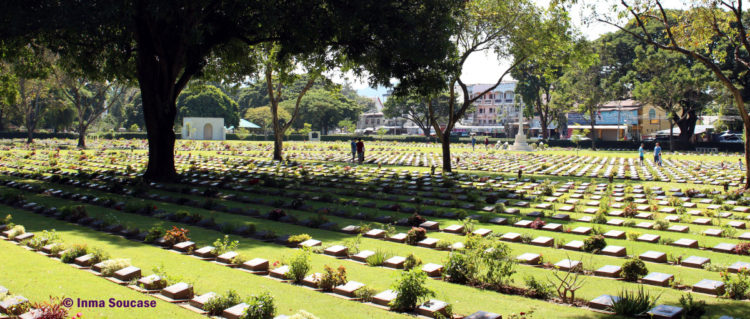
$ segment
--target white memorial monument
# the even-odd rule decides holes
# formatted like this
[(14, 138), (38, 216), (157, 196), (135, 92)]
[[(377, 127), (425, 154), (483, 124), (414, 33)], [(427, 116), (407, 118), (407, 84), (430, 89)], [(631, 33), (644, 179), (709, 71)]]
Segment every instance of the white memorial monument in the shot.
[(510, 148), (510, 150), (517, 151), (534, 151), (528, 144), (526, 140), (526, 136), (523, 131), (523, 110), (519, 105), (519, 112), (518, 110), (519, 118), (518, 120), (519, 124), (519, 129), (517, 135), (515, 136), (515, 140), (514, 144)]
[(321, 140), (320, 136), (321, 137), (320, 131), (312, 131), (310, 132), (309, 133), (309, 141), (315, 141), (319, 142)]
[(182, 135), (182, 139), (199, 140), (226, 140), (226, 134), (224, 126), (224, 118), (187, 117), (183, 118)]

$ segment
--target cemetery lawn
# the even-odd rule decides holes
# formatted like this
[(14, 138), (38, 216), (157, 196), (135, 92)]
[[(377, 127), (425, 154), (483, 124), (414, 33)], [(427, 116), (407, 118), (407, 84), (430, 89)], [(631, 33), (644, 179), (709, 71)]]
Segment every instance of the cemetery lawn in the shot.
[[(475, 215), (475, 228), (492, 231), (491, 240), (499, 240), (500, 234), (519, 233), (525, 242), (507, 242), (512, 258), (526, 253), (539, 254), (547, 267), (518, 264), (511, 285), (523, 288), (527, 277), (546, 283), (554, 271), (548, 266), (564, 259), (580, 260), (588, 274), (576, 297), (585, 302), (605, 294), (616, 295), (621, 291), (634, 291), (642, 287), (659, 298), (657, 304), (678, 305), (680, 297), (689, 294), (707, 303), (705, 318), (742, 317), (750, 312), (750, 303), (691, 292), (691, 285), (705, 279), (721, 281), (720, 270), (736, 262), (750, 262), (750, 257), (711, 249), (718, 244), (735, 245), (749, 241), (738, 236), (750, 233), (744, 228), (750, 216), (750, 204), (727, 204), (715, 209), (695, 196), (691, 202), (704, 215), (653, 211), (662, 208), (683, 208), (666, 202), (689, 189), (716, 199), (728, 193), (708, 193), (724, 189), (713, 181), (739, 182), (739, 169), (718, 167), (721, 160), (736, 166), (737, 155), (665, 154), (666, 167), (631, 165), (638, 152), (606, 151), (545, 150), (532, 153), (514, 153), (454, 144), (453, 155), (462, 158), (452, 187), (442, 187), (442, 177), (429, 177), (430, 187), (415, 184), (415, 171), (423, 175), (431, 170), (428, 161), (440, 153), (439, 144), (365, 142), (378, 162), (358, 166), (340, 159), (348, 149), (347, 143), (285, 143), (287, 154), (294, 154), (295, 165), (279, 166), (269, 162), (270, 142), (179, 142), (177, 167), (187, 177), (183, 183), (153, 185), (118, 182), (100, 178), (117, 176), (129, 181), (145, 165), (146, 152), (139, 146), (134, 152), (123, 146), (127, 141), (94, 141), (95, 150), (28, 150), (19, 144), (0, 151), (0, 194), (23, 192), (24, 202), (57, 208), (82, 205), (88, 217), (144, 231), (156, 226), (186, 228), (197, 248), (210, 245), (230, 231), (170, 220), (167, 216), (185, 212), (220, 225), (248, 226), (277, 235), (307, 234), (327, 247), (339, 244), (358, 250), (385, 251), (391, 256), (415, 255), (424, 263), (445, 265), (452, 252), (351, 235), (338, 231), (347, 224), (386, 228), (374, 217), (391, 217), (394, 222), (413, 216), (408, 209), (434, 212), (424, 218), (439, 223), (441, 229), (463, 223), (456, 215)], [(84, 243), (110, 253), (113, 258), (127, 258), (148, 277), (159, 266), (176, 279), (193, 285), (196, 296), (210, 291), (221, 294), (234, 289), (244, 298), (267, 291), (274, 295), (278, 315), (290, 315), (304, 309), (322, 318), (404, 318), (411, 316), (250, 273), (157, 247), (15, 207), (0, 205), (0, 217), (10, 212), (14, 222), (35, 233), (55, 229), (66, 244)], [(83, 298), (152, 298), (4, 241), (0, 243), (0, 284), (34, 302), (60, 295)], [(502, 314), (504, 318), (523, 312), (533, 312), (533, 318), (602, 318), (611, 316), (583, 307), (576, 307), (430, 279), (426, 284), (437, 293), (434, 298), (450, 303), (455, 313), (467, 315), (480, 310)], [(649, 272), (674, 275), (676, 287), (659, 287), (591, 275), (592, 271), (607, 265), (621, 266), (627, 259), (558, 248), (573, 241), (583, 241), (591, 236), (569, 231), (581, 227), (603, 232), (617, 230), (630, 235), (660, 235), (660, 242), (606, 238), (606, 245), (626, 247), (629, 257), (655, 250), (666, 254), (670, 262), (646, 263)], [(390, 288), (403, 271), (382, 267), (372, 267), (347, 259), (336, 259), (321, 253), (311, 255), (311, 273), (322, 272), (325, 266), (345, 266), (348, 280), (362, 283), (378, 293)], [(237, 252), (248, 259), (259, 258), (284, 265), (301, 250), (274, 243), (232, 234), (228, 238), (239, 241)], [(595, 215), (578, 210), (564, 211), (565, 201), (580, 193), (578, 208), (601, 208), (587, 203), (600, 200), (607, 219), (652, 224), (667, 217), (680, 217), (667, 225), (690, 227), (687, 233), (577, 220)], [(639, 187), (649, 190), (646, 204), (654, 206), (651, 219), (612, 216), (618, 193), (640, 196)], [(492, 190), (509, 187), (512, 194), (532, 195), (529, 207), (516, 207), (519, 199), (508, 197), (504, 208), (519, 208), (517, 213), (483, 211)], [(130, 210), (54, 195), (53, 190), (120, 202), (126, 207), (155, 207), (159, 214), (137, 214)], [(160, 300), (155, 313), (140, 317), (185, 318), (198, 315)], [(544, 212), (539, 221), (561, 224), (562, 232), (513, 226), (516, 221), (534, 221), (536, 212)], [(135, 311), (122, 316), (115, 309), (79, 309), (87, 317), (139, 317)], [(693, 256), (710, 258), (713, 269), (690, 268), (673, 261)], [(467, 236), (429, 230), (427, 237), (450, 243), (466, 243)], [(293, 220), (277, 221), (260, 216), (279, 207)], [(678, 239), (697, 240), (700, 248), (682, 248), (669, 244)], [(553, 237), (554, 247), (535, 246), (528, 241), (542, 237)], [(335, 225), (328, 229), (303, 223), (323, 217)], [(723, 237), (707, 236), (703, 232), (714, 229), (737, 232)], [(605, 176), (620, 169), (627, 174), (610, 184)], [(555, 189), (554, 201), (538, 191), (546, 185)], [(287, 205), (297, 198), (304, 199), (304, 209)], [(395, 233), (407, 233), (411, 226), (394, 226)], [(712, 225), (700, 225), (692, 222), (707, 216)], [(507, 218), (509, 224), (490, 223), (493, 217)], [(552, 214), (569, 214), (570, 220), (551, 219)], [(560, 170), (585, 173), (580, 176), (559, 174)], [(520, 167), (526, 171), (518, 183), (515, 172)], [(652, 195), (651, 191), (665, 191), (663, 199)], [(630, 180), (645, 175), (655, 181)], [(382, 185), (399, 185), (385, 192)], [(417, 205), (413, 198), (431, 201)], [(212, 201), (222, 207), (205, 208)], [(720, 212), (731, 213), (729, 217), (716, 217)], [(571, 189), (558, 190), (571, 181)], [(549, 202), (550, 208), (534, 207)], [(203, 195), (214, 190), (221, 195)], [(248, 184), (253, 177), (262, 181)], [(734, 229), (730, 222), (743, 224)], [(689, 183), (675, 180), (688, 177)], [(246, 196), (256, 201), (238, 200)], [(35, 193), (23, 187), (37, 188)], [(348, 214), (334, 214), (343, 209)], [(132, 192), (141, 187), (144, 193)], [(618, 190), (613, 184), (625, 185)]]
[(202, 316), (177, 306), (137, 292), (126, 287), (117, 285), (94, 275), (28, 250), (4, 240), (0, 240), (0, 283), (12, 293), (22, 295), (33, 302), (40, 302), (47, 301), (50, 296), (70, 297), (75, 301), (78, 297), (82, 300), (103, 300), (108, 303), (110, 297), (119, 300), (156, 300), (157, 308), (78, 308), (75, 304), (70, 309), (69, 315), (82, 313), (84, 318), (202, 318)]

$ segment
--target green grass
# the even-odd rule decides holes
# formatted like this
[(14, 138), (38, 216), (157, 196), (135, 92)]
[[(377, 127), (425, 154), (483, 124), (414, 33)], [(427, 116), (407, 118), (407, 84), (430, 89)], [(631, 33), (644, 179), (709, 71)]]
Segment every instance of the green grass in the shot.
[[(247, 280), (245, 274), (209, 263), (208, 268), (198, 261), (186, 256), (178, 256), (154, 247), (135, 243), (77, 226), (19, 211), (17, 221), (35, 230), (58, 228), (64, 239), (89, 242), (113, 253), (117, 258), (119, 254), (138, 256), (145, 274), (165, 256), (173, 256), (165, 266), (167, 270), (195, 281), (198, 293), (210, 290), (221, 293), (234, 284), (235, 276)], [(493, 311), (505, 315), (535, 309), (536, 318), (594, 318), (602, 315), (583, 309), (566, 307), (540, 301), (431, 280), (429, 285), (437, 291), (437, 298), (451, 303), (457, 312), (466, 314), (479, 310)], [(279, 289), (293, 298), (279, 300), (281, 313), (292, 313), (299, 309), (309, 310), (322, 318), (339, 316), (343, 313), (362, 311), (379, 318), (399, 315), (351, 302), (335, 303), (340, 299), (316, 293), (306, 294), (306, 289), (247, 275), (253, 279), (254, 288), (277, 284)], [(260, 229), (269, 229), (286, 234), (308, 233), (328, 246), (353, 237), (339, 233), (159, 202), (154, 202), (162, 209), (172, 212), (183, 209), (216, 218), (217, 223), (228, 222), (234, 224), (253, 223)], [(369, 267), (346, 260), (338, 260), (316, 254), (313, 258), (313, 271), (321, 272), (323, 265), (346, 265), (350, 280), (362, 282), (379, 291), (386, 290), (397, 277), (398, 271)], [(124, 224), (145, 229), (158, 223), (169, 227), (173, 224), (191, 229), (191, 238), (202, 246), (224, 235), (218, 232), (88, 205), (91, 216), (116, 216)], [(748, 257), (632, 241), (607, 239), (607, 244), (627, 247), (629, 255), (637, 255), (649, 249), (686, 257), (693, 255), (711, 258), (713, 264), (728, 265), (738, 260), (749, 261)], [(520, 244), (509, 244), (515, 256), (525, 252), (541, 253), (547, 261), (554, 263), (564, 258), (581, 259), (587, 269), (595, 269), (605, 265), (622, 265), (623, 259)], [(363, 239), (360, 249), (383, 250), (402, 256), (413, 253), (425, 262), (444, 263), (449, 253), (371, 239)], [(692, 233), (686, 234), (601, 225), (605, 231), (614, 229), (659, 235), (672, 239), (689, 238), (698, 240), (701, 245), (710, 247), (721, 242), (738, 243), (736, 239), (708, 237), (700, 234), (702, 230), (717, 226), (701, 226), (689, 224)], [(639, 285), (591, 276), (576, 296), (588, 300), (605, 293), (615, 295), (622, 289), (635, 290)], [(239, 251), (250, 258), (259, 257), (273, 261), (288, 258), (295, 250), (248, 239), (239, 239), (241, 243)], [(678, 282), (690, 285), (702, 279), (719, 279), (719, 273), (662, 264), (646, 263), (650, 271), (674, 274)], [(750, 311), (750, 305), (697, 294), (697, 299), (708, 301), (709, 318), (717, 318), (721, 315), (740, 317)], [(267, 160), (268, 151), (251, 150), (259, 143), (268, 146), (268, 142), (232, 142), (227, 145), (248, 150), (240, 152), (241, 157), (218, 152), (195, 149), (178, 153), (226, 158)], [(583, 240), (585, 236), (479, 223), (476, 228), (488, 228), (497, 233), (513, 232), (555, 238), (562, 241)], [(383, 153), (411, 151), (440, 154), (439, 144), (407, 143), (370, 143), (369, 148), (397, 145)], [(718, 188), (708, 185), (618, 180), (615, 182), (630, 185), (659, 186), (666, 190), (673, 188)], [(723, 160), (735, 165), (738, 157), (665, 154), (665, 158), (711, 162)], [(543, 281), (550, 276), (550, 271), (519, 265), (514, 285), (521, 285), (525, 276), (532, 275)], [(663, 294), (660, 303), (677, 305), (679, 297), (686, 292), (665, 288), (646, 286), (647, 291)], [(637, 158), (637, 152), (580, 151), (580, 156)], [(607, 182), (602, 178), (545, 176), (524, 174), (538, 180)], [(73, 205), (77, 202), (35, 195), (26, 197), (36, 202), (54, 206)], [(112, 197), (106, 193), (49, 183), (31, 182), (42, 186)], [(473, 157), (467, 144), (454, 144), (453, 153), (462, 157), (462, 162)], [(228, 207), (256, 208), (263, 212), (270, 210), (270, 206), (221, 201)], [(461, 173), (495, 177), (515, 177), (516, 174), (460, 170)], [(444, 233), (428, 233), (428, 236), (454, 242), (466, 240), (461, 236)], [(533, 153), (537, 155), (567, 156), (576, 154), (576, 150), (552, 150)], [(288, 143), (284, 146), (300, 148), (307, 145), (330, 146), (348, 146), (341, 143)], [(44, 155), (21, 161), (31, 166), (47, 166)], [(258, 193), (221, 191), (271, 199), (285, 199), (264, 194), (265, 188), (260, 188)], [(360, 224), (359, 220), (327, 216), (342, 227), (349, 224)], [(91, 151), (86, 151), (91, 162), (78, 167), (94, 169), (100, 159)], [(360, 208), (360, 210), (402, 218), (407, 214)], [(587, 223), (553, 221), (571, 228), (594, 225)], [(207, 269), (209, 280), (189, 273), (193, 269)], [(301, 219), (312, 217), (314, 213), (286, 210)], [(445, 227), (459, 221), (430, 217)], [(342, 151), (320, 148), (309, 152), (334, 154)], [(321, 193), (335, 188), (317, 188), (304, 191), (310, 194)], [(63, 157), (75, 158), (81, 151), (62, 151)], [(119, 160), (113, 164), (123, 171), (129, 160)], [(153, 189), (150, 193), (173, 196), (177, 194)], [(332, 205), (307, 201), (308, 205), (318, 208)], [(429, 171), (429, 167), (407, 167), (412, 171)], [(121, 152), (143, 157), (145, 151)], [(378, 207), (389, 202), (385, 200), (366, 200), (376, 202)], [(458, 209), (424, 206), (438, 211)], [(242, 294), (250, 295), (259, 289), (245, 289)], [(124, 197), (128, 202), (144, 202), (144, 200)], [(26, 151), (14, 152), (12, 156), (20, 158)], [(200, 196), (178, 195), (202, 201)], [(483, 212), (469, 210), (469, 214), (488, 215)], [(586, 214), (569, 213), (573, 219)], [(350, 165), (346, 163), (325, 163), (337, 166)], [(521, 209), (522, 215), (536, 209)], [(404, 166), (388, 166), (401, 171)], [(506, 152), (495, 151), (490, 154), (500, 155)], [(338, 198), (354, 199), (348, 196), (334, 196)], [(307, 304), (321, 305), (315, 309)], [(318, 165), (312, 160), (303, 162)], [(734, 213), (742, 218), (747, 214)], [(400, 202), (401, 206), (414, 206)], [(66, 171), (76, 171), (69, 166)], [(377, 165), (363, 165), (367, 168)]]
[(50, 296), (67, 297), (74, 299), (91, 300), (104, 300), (107, 304), (110, 297), (119, 300), (157, 300), (156, 308), (145, 309), (133, 308), (126, 309), (118, 308), (79, 308), (75, 306), (70, 309), (70, 314), (74, 315), (79, 312), (86, 318), (200, 318), (203, 317), (190, 311), (113, 283), (87, 272), (83, 271), (36, 253), (30, 251), (6, 241), (0, 241), (0, 285), (5, 286), (11, 293), (21, 295), (29, 299), (32, 303), (48, 301)]

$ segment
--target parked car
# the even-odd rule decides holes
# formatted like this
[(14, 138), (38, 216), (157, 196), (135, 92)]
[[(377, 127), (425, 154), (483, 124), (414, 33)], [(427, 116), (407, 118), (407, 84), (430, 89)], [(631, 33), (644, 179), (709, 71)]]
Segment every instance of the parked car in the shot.
[(730, 133), (726, 133), (719, 136), (719, 143), (743, 143), (742, 135)]

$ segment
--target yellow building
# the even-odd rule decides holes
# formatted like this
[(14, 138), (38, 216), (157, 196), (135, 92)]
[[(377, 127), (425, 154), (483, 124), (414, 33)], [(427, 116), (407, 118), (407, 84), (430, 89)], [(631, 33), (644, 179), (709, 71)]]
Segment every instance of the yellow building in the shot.
[[(593, 135), (598, 139), (606, 141), (614, 141), (626, 139), (631, 140), (641, 140), (647, 136), (652, 136), (658, 131), (668, 129), (670, 124), (666, 112), (650, 104), (645, 104), (635, 100), (627, 99), (628, 100), (611, 101), (604, 103), (598, 107), (598, 110), (595, 115), (595, 122)], [(568, 133), (566, 137), (571, 135), (573, 129), (590, 129), (590, 123), (589, 117), (579, 113), (568, 113)]]
[(641, 137), (649, 136), (653, 136), (657, 131), (669, 129), (670, 123), (665, 111), (651, 104), (645, 104), (640, 107), (638, 111), (639, 120), (638, 131)]

